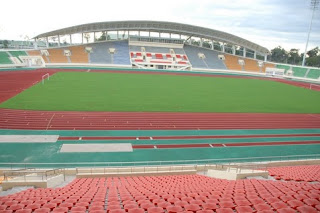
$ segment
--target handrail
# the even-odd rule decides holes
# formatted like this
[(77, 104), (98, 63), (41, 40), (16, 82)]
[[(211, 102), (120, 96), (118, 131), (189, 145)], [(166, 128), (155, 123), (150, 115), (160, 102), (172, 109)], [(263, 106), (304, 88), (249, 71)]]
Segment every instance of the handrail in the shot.
[[(161, 165), (169, 165), (186, 164), (184, 165), (191, 164), (207, 164), (212, 163), (216, 164), (231, 163), (243, 163), (247, 162), (254, 163), (260, 163), (268, 161), (270, 162), (277, 161), (292, 160), (315, 159), (320, 159), (320, 154), (312, 154), (310, 155), (300, 155), (278, 156), (257, 157), (243, 158), (230, 158), (210, 159), (188, 160), (163, 161), (143, 161), (121, 162), (71, 162), (67, 163), (63, 162), (61, 163), (57, 162), (53, 163), (11, 163), (13, 162), (7, 163), (0, 163), (0, 166), (5, 167), (3, 166), (8, 166), (12, 168), (15, 166), (23, 165), (28, 166), (42, 166), (46, 165), (51, 166), (56, 165), (55, 168), (57, 168), (57, 165), (63, 166), (65, 169), (68, 165), (72, 168), (82, 166), (89, 166), (93, 167), (98, 166), (106, 166), (110, 167), (119, 166), (130, 166), (128, 165), (137, 166), (143, 166), (150, 165), (148, 166)], [(39, 167), (37, 168), (43, 168)]]

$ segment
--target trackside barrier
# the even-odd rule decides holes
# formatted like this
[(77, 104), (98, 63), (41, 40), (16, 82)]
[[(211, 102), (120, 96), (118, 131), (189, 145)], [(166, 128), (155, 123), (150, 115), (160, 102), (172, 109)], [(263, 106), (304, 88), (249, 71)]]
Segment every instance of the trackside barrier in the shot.
[(99, 168), (106, 167), (110, 168), (139, 167), (159, 167), (168, 166), (166, 167), (184, 165), (184, 166), (191, 165), (197, 166), (212, 165), (222, 166), (229, 165), (236, 165), (240, 164), (245, 165), (259, 165), (266, 164), (272, 162), (296, 161), (303, 160), (320, 160), (320, 154), (313, 154), (311, 155), (301, 155), (279, 156), (256, 157), (246, 158), (230, 158), (212, 159), (190, 160), (163, 161), (143, 161), (121, 162), (86, 162), (64, 163), (9, 163), (0, 163), (0, 168), (13, 169), (41, 168), (59, 168), (63, 169), (68, 168), (79, 168), (86, 167)]

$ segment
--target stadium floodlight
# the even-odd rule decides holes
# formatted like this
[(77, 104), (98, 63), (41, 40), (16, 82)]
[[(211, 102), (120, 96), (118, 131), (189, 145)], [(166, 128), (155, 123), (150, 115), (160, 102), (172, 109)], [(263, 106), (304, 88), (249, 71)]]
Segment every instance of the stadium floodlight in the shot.
[(319, 5), (319, 2), (320, 0), (311, 0), (311, 4), (312, 14), (310, 23), (309, 27), (309, 31), (308, 33), (306, 45), (304, 54), (302, 64), (302, 66), (305, 66), (305, 59), (307, 51), (309, 41), (310, 33), (312, 28), (312, 24), (314, 16), (315, 10), (317, 10)]

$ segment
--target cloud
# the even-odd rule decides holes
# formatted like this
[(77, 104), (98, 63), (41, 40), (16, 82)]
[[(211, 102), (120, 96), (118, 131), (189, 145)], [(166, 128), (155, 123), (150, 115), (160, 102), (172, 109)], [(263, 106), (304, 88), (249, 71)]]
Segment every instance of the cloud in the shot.
[[(234, 34), (257, 43), (270, 49), (278, 45), (280, 45), (288, 49), (295, 47), (301, 49), (304, 47), (311, 16), (310, 4), (310, 0), (225, 0), (221, 1), (205, 0), (198, 1), (194, 0), (163, 0), (159, 2), (153, 2), (149, 0), (121, 1), (105, 1), (101, 0), (79, 1), (71, 0), (67, 1), (63, 0), (57, 0), (45, 3), (41, 0), (17, 0), (2, 2), (1, 6), (8, 9), (2, 10), (0, 14), (0, 20), (3, 20), (0, 26), (0, 39), (20, 39), (26, 35), (32, 37), (38, 34), (62, 28), (86, 23), (97, 22), (121, 20), (153, 20), (178, 22), (201, 26), (223, 31)], [(313, 29), (310, 39), (310, 48), (316, 46), (320, 46), (320, 13), (317, 11), (314, 18)]]

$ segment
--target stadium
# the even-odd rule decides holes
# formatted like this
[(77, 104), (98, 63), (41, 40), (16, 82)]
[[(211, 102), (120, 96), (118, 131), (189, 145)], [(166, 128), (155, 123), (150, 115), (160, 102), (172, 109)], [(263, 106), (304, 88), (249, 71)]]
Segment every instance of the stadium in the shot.
[(320, 68), (274, 63), (269, 60), (270, 51), (265, 47), (235, 35), (204, 27), (174, 22), (154, 21), (112, 21), (78, 25), (43, 33), (35, 36), (30, 44), (22, 49), (0, 49), (0, 169), (2, 193), (0, 197), (0, 213), (56, 212), (139, 213), (149, 212), (160, 213), (191, 212), (203, 213), (224, 212), (320, 212), (320, 92)]

